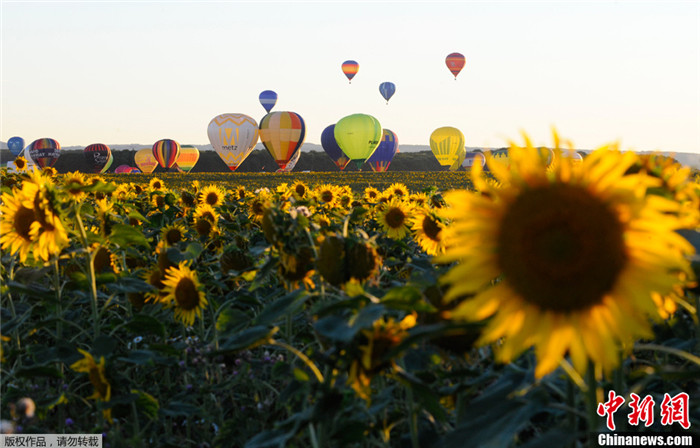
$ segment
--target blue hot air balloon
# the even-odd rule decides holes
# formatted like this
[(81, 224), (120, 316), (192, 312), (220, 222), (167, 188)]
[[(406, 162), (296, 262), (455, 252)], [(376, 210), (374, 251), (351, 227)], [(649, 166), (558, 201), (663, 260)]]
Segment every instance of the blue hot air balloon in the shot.
[(378, 172), (386, 172), (398, 149), (399, 144), (398, 139), (395, 133), (388, 129), (383, 129), (383, 133), (382, 138), (377, 148), (367, 161), (370, 165), (373, 171)]
[(396, 88), (395, 84), (391, 82), (384, 82), (379, 85), (379, 90), (381, 94), (387, 102), (387, 105), (389, 100), (394, 94), (396, 89)]
[(321, 144), (324, 150), (331, 159), (341, 171), (347, 166), (350, 160), (344, 153), (337, 143), (334, 134), (335, 125), (329, 125), (322, 133), (321, 140)]
[(261, 104), (265, 109), (269, 114), (271, 110), (275, 105), (279, 95), (275, 92), (270, 90), (266, 90), (261, 92), (259, 96), (259, 100)]
[(8, 148), (13, 156), (17, 156), (21, 153), (24, 148), (24, 139), (20, 137), (11, 137), (7, 143)]

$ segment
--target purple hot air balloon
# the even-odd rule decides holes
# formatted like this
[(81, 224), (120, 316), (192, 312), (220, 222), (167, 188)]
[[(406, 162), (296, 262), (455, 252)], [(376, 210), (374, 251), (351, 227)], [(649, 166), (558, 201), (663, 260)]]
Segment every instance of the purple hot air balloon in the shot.
[(370, 165), (373, 171), (378, 172), (386, 172), (395, 155), (398, 150), (399, 144), (398, 139), (395, 133), (388, 129), (383, 129), (383, 133), (382, 138), (377, 148), (367, 161)]
[(180, 146), (178, 142), (170, 139), (164, 139), (156, 142), (153, 146), (152, 151), (155, 158), (161, 167), (166, 168), (172, 167), (177, 161), (180, 151)]
[(331, 159), (341, 171), (349, 164), (350, 160), (338, 145), (334, 135), (334, 131), (335, 125), (330, 125), (322, 131), (321, 144), (324, 150)]

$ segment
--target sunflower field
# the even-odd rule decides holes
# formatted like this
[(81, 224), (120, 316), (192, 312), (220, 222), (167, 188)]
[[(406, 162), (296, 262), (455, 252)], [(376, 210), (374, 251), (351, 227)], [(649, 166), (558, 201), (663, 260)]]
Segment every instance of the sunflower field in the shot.
[(556, 142), (558, 158), (548, 166), (526, 139), (524, 146), (511, 145), (509, 166), (487, 159), (489, 173), (372, 173), (87, 175), (77, 172), (59, 175), (49, 170), (3, 174), (0, 203), (1, 289), (1, 432), (101, 434), (107, 447), (510, 447), (588, 446), (598, 433), (665, 433), (700, 438), (700, 332), (695, 247), (700, 245), (700, 185), (691, 171), (660, 155), (641, 156), (606, 146), (575, 163)]

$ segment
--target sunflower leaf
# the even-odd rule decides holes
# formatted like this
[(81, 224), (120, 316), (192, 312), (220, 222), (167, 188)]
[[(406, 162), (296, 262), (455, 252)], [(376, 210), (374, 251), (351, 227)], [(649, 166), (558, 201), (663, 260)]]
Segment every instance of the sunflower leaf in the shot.
[(142, 246), (148, 248), (150, 245), (139, 229), (125, 224), (114, 224), (108, 240), (121, 247), (136, 246)]

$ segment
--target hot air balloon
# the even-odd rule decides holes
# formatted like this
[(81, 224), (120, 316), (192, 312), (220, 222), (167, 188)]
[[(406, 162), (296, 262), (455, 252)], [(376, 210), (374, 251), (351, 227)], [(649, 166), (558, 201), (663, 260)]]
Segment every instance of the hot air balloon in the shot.
[(235, 171), (242, 162), (246, 159), (257, 143), (259, 135), (259, 131), (257, 122), (249, 116), (237, 113), (228, 113), (216, 116), (210, 122), (208, 126), (207, 132), (209, 140), (213, 147), (221, 158), (232, 171)]
[(350, 160), (338, 145), (334, 135), (334, 131), (335, 125), (330, 125), (323, 130), (321, 137), (321, 143), (322, 147), (326, 153), (341, 171), (347, 166)]
[(302, 151), (299, 148), (289, 161), (284, 169), (279, 169), (276, 171), (281, 172), (291, 172), (294, 168), (299, 160)]
[(461, 131), (453, 127), (442, 127), (434, 130), (430, 137), (430, 147), (438, 162), (442, 166), (446, 166), (451, 167), (459, 157), (460, 151), (464, 151), (464, 136)]
[(465, 57), (460, 53), (455, 52), (448, 55), (446, 58), (445, 62), (448, 68), (454, 76), (456, 81), (458, 75), (465, 65)]
[(143, 173), (149, 174), (153, 172), (158, 164), (157, 160), (154, 156), (151, 148), (144, 148), (137, 151), (134, 156), (134, 162)]
[(100, 171), (101, 174), (107, 172), (111, 166), (114, 160), (113, 154), (112, 154), (110, 150), (109, 158), (107, 162)]
[(166, 168), (172, 167), (176, 162), (179, 156), (180, 146), (176, 141), (169, 139), (163, 139), (154, 143), (152, 150), (154, 156), (161, 167)]
[(131, 166), (123, 164), (123, 165), (118, 166), (115, 170), (115, 173), (118, 174), (127, 174), (131, 172), (132, 168)]
[(28, 151), (31, 157), (40, 168), (49, 167), (53, 166), (60, 155), (60, 145), (56, 140), (49, 138), (36, 139), (28, 148)]
[(463, 146), (460, 151), (458, 151), (457, 157), (453, 164), (449, 166), (449, 171), (456, 171), (461, 167), (464, 160), (465, 160), (466, 154), (466, 150)]
[(269, 113), (276, 103), (278, 96), (276, 92), (270, 90), (266, 90), (261, 92), (259, 96), (259, 100), (261, 104), (265, 109)]
[(191, 145), (181, 145), (180, 154), (176, 162), (175, 167), (181, 172), (189, 173), (195, 165), (200, 157), (200, 153), (198, 149)]
[(103, 169), (107, 164), (111, 156), (111, 149), (107, 145), (99, 143), (89, 145), (85, 148), (83, 154), (93, 173), (99, 173), (103, 172)]
[(357, 73), (359, 69), (359, 65), (356, 61), (352, 60), (348, 60), (342, 63), (342, 70), (345, 75), (348, 79), (350, 84), (353, 78)]
[(473, 165), (481, 165), (483, 168), (485, 164), (485, 158), (483, 154), (479, 152), (470, 152), (466, 154), (461, 166), (468, 170), (470, 170)]
[(498, 150), (491, 150), (485, 151), (485, 154), (490, 156), (491, 163), (495, 162), (503, 164), (507, 166), (511, 165), (510, 164), (509, 157), (509, 149), (500, 149)]
[(392, 131), (388, 129), (383, 129), (382, 139), (374, 152), (367, 160), (367, 161), (374, 172), (383, 172), (387, 171), (390, 164), (398, 150), (399, 143), (396, 134)]
[(280, 168), (284, 170), (286, 166), (303, 143), (305, 136), (306, 127), (304, 121), (301, 116), (293, 112), (272, 112), (263, 117), (259, 126), (260, 132), (260, 139), (263, 144)]
[(20, 137), (11, 137), (7, 143), (8, 148), (13, 156), (17, 156), (21, 153), (24, 148), (24, 139)]
[(371, 156), (379, 144), (382, 137), (382, 129), (378, 120), (370, 115), (362, 114), (354, 114), (345, 117), (338, 121), (334, 129), (334, 135), (338, 145), (349, 159), (355, 162), (358, 168)]
[(388, 104), (389, 99), (394, 95), (396, 88), (394, 83), (390, 82), (382, 82), (379, 87), (379, 91), (386, 101), (386, 104)]

